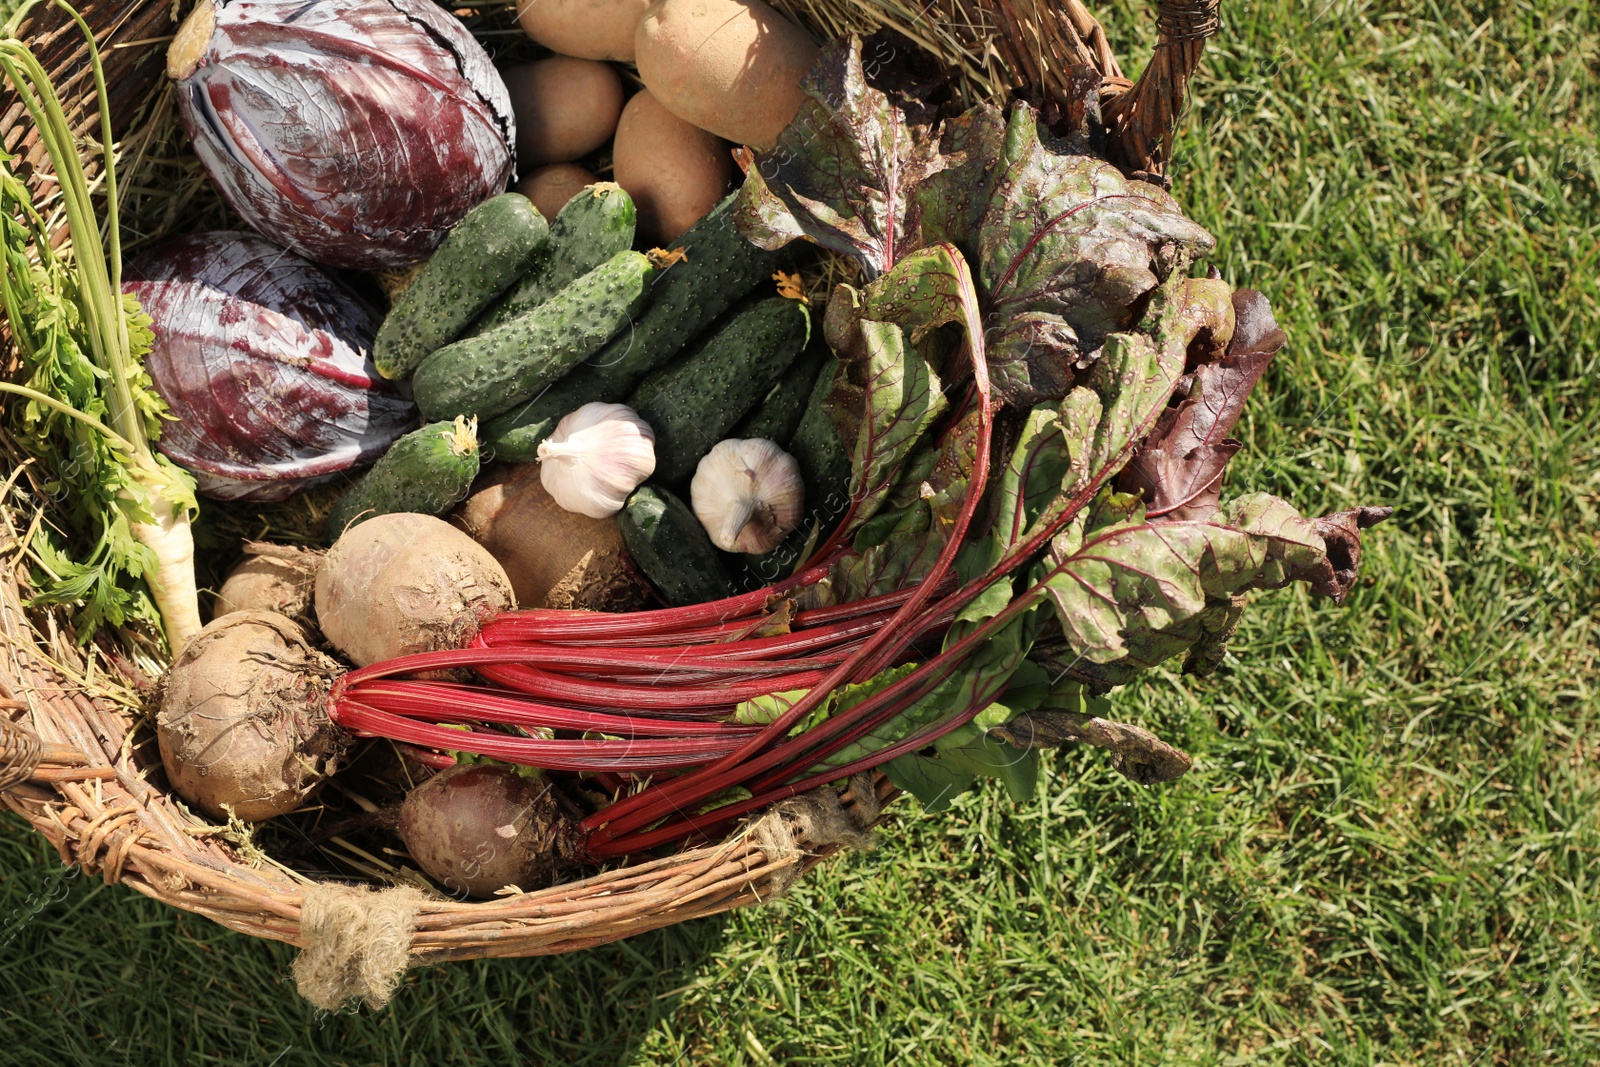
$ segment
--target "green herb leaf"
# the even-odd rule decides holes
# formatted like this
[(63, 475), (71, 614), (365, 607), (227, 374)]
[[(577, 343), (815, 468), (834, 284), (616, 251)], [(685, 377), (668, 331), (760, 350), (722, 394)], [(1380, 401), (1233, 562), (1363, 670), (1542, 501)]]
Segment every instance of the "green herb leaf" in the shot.
[[(41, 528), (31, 547), (40, 566), (38, 603), (78, 604), (74, 625), (84, 641), (101, 625), (158, 617), (144, 590), (133, 584), (143, 579), (161, 602), (160, 617), (174, 646), (200, 628), (186, 523), (195, 506), (193, 479), (150, 449), (166, 410), (140, 363), (152, 340), (149, 320), (119, 288), (121, 273), (114, 158), (103, 72), (89, 28), (70, 6), (57, 0), (83, 33), (100, 114), (105, 219), (97, 218), (80, 150), (48, 75), (26, 43), (10, 35), (0, 40), (0, 68), (37, 128), (39, 143), (48, 154), (72, 241), (71, 256), (59, 255), (24, 183), (14, 171), (16, 157), (0, 151), (0, 217), (5, 247), (0, 294), (26, 376), (25, 384), (0, 383), (0, 390), (25, 397), (18, 418), (21, 439), (48, 473), (43, 486), (58, 533)], [(31, 3), (20, 6), (4, 32), (11, 35)], [(164, 567), (154, 545), (162, 544), (170, 563)]]

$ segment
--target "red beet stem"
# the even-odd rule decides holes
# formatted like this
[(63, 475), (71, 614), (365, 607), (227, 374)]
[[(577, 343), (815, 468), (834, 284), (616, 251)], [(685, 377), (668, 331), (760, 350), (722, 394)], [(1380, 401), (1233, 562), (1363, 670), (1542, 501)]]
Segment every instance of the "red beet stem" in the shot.
[(585, 841), (584, 849), (594, 862), (601, 862), (678, 841), (696, 834), (707, 834), (743, 815), (890, 761), (899, 756), (922, 748), (969, 723), (989, 704), (1004, 693), (1003, 681), (990, 692), (980, 693), (961, 713), (877, 752), (872, 753), (841, 767), (824, 770), (794, 782), (757, 792), (749, 798), (628, 835), (615, 837), (593, 834)]
[(418, 721), (373, 708), (347, 696), (329, 704), (329, 716), (339, 725), (354, 732), (371, 734), (442, 750), (469, 752), (516, 764), (571, 771), (604, 770), (644, 773), (696, 766), (727, 752), (731, 745), (702, 738), (677, 739), (567, 740), (516, 737), (503, 734), (456, 730)]
[(778, 584), (728, 598), (694, 605), (619, 614), (548, 609), (533, 609), (503, 613), (486, 625), (484, 630), (519, 635), (525, 640), (547, 640), (563, 637), (584, 637), (596, 632), (612, 636), (664, 633), (698, 626), (717, 625), (758, 615), (770, 599), (812, 583), (825, 575), (833, 561), (820, 558), (804, 571)]
[(755, 732), (757, 727), (731, 723), (662, 719), (571, 708), (537, 702), (518, 694), (497, 692), (483, 688), (426, 681), (392, 681), (382, 680), (347, 689), (341, 699), (351, 699), (374, 709), (434, 722), (488, 722), (527, 727), (597, 732), (625, 737), (737, 737)]
[(603, 708), (651, 709), (703, 718), (729, 715), (739, 702), (769, 693), (814, 687), (823, 676), (821, 670), (802, 671), (710, 686), (680, 686), (663, 677), (647, 683), (634, 685), (613, 682), (580, 680), (519, 664), (483, 664), (476, 668), (478, 673), (496, 683), (537, 697)]

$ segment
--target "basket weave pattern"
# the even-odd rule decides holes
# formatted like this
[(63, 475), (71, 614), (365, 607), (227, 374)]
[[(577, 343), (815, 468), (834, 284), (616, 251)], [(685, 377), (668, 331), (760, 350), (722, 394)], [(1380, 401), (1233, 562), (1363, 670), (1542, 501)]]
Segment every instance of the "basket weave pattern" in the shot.
[[(129, 710), (151, 686), (137, 669), (95, 649), (86, 656), (49, 616), (27, 610), (27, 566), (21, 552), (36, 516), (17, 504), (30, 471), (18, 469), (0, 501), (0, 538), (8, 554), (0, 589), (0, 803), (25, 818), (56, 847), (62, 861), (247, 934), (308, 947), (301, 914), (317, 884), (231, 844), (226, 829), (209, 825), (155, 785), (165, 781), (150, 733)], [(859, 838), (895, 791), (883, 778), (858, 777), (840, 798), (803, 798), (717, 843), (536, 892), (472, 903), (422, 898), (409, 934), (411, 962), (551, 954), (575, 950), (768, 899), (839, 847), (838, 831), (819, 839), (804, 804), (823, 805)], [(832, 0), (843, 6), (824, 10), (800, 0), (778, 2), (821, 37), (889, 25), (958, 66), (958, 96), (1002, 100), (1011, 90), (1049, 99), (1070, 97), (1075, 69), (1096, 72), (1113, 150), (1127, 170), (1160, 177), (1176, 117), (1206, 33), (1215, 28), (1216, 0), (1164, 4), (1157, 56), (1136, 86), (1124, 77), (1100, 27), (1078, 0), (940, 0), (916, 9), (897, 9), (898, 0)], [(160, 94), (166, 42), (176, 26), (171, 0), (82, 0), (78, 9), (97, 32), (119, 137)], [(74, 128), (88, 135), (97, 118), (84, 47), (76, 29), (55, 9), (39, 9), (24, 34), (54, 78)], [(0, 138), (32, 168), (44, 168), (27, 115), (13, 96), (0, 97)], [(35, 191), (43, 187), (40, 172), (23, 169)]]

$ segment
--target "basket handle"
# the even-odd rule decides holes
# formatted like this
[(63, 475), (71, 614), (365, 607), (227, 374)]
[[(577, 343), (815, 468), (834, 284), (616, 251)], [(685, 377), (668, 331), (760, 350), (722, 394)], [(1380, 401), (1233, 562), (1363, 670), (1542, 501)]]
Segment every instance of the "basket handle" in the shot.
[(1158, 38), (1151, 61), (1133, 86), (1102, 103), (1102, 115), (1108, 131), (1108, 147), (1113, 161), (1135, 176), (1167, 186), (1165, 171), (1170, 159), (1175, 130), (1186, 106), (1189, 82), (1199, 66), (1206, 39), (1218, 32), (1220, 0), (1159, 0)]
[(1081, 0), (987, 0), (999, 32), (994, 42), (1017, 88), (1040, 102), (1051, 102), (1072, 115), (1082, 110), (1083, 76), (1099, 75), (1099, 102), (1110, 159), (1134, 177), (1164, 185), (1175, 130), (1186, 103), (1188, 84), (1200, 64), (1205, 39), (1218, 32), (1220, 0), (1158, 0), (1158, 38), (1152, 59), (1135, 83), (1125, 76), (1110, 46), (1103, 28)]

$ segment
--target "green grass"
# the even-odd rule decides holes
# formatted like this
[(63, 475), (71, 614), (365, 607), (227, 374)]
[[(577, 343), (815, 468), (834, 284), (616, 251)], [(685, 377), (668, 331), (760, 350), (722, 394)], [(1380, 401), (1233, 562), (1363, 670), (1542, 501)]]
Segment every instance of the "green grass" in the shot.
[[(290, 948), (257, 942), (60, 869), (50, 850), (8, 816), (0, 830), (0, 1064), (717, 1064), (1395, 1065), (1588, 1064), (1600, 1062), (1600, 748), (1586, 733), (1597, 728), (1600, 301), (1600, 25), (1586, 4), (1228, 4), (1177, 153), (1175, 193), (1219, 238), (1223, 274), (1268, 293), (1292, 339), (1250, 405), (1229, 484), (1281, 493), (1306, 512), (1392, 503), (1398, 516), (1369, 536), (1363, 583), (1342, 608), (1289, 592), (1258, 596), (1224, 669), (1204, 682), (1161, 673), (1117, 697), (1122, 712), (1193, 752), (1195, 771), (1169, 788), (1141, 789), (1114, 775), (1094, 751), (1055, 755), (1039, 799), (1019, 808), (989, 789), (934, 817), (902, 803), (879, 850), (827, 866), (777, 904), (564, 958), (488, 962), (414, 971), (387, 1011), (322, 1018), (293, 994)], [(1142, 56), (1151, 28), (1147, 5), (1100, 6), (1122, 55)]]

